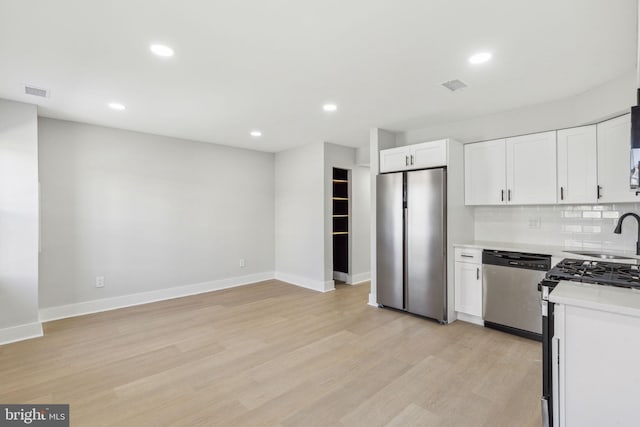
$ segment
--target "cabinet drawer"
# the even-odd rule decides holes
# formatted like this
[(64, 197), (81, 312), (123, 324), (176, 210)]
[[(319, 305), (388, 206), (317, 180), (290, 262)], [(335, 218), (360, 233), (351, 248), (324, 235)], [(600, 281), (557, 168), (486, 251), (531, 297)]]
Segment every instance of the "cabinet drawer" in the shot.
[(481, 264), (482, 262), (482, 250), (473, 248), (455, 248), (455, 261), (462, 262)]

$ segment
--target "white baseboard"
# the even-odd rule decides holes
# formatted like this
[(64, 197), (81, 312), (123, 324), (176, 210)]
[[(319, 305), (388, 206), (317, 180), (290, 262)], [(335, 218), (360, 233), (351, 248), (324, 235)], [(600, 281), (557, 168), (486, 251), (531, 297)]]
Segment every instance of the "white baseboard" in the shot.
[(349, 274), (342, 272), (334, 271), (333, 274), (333, 278), (334, 280), (338, 280), (346, 283), (350, 283), (351, 276)]
[(327, 281), (319, 281), (285, 273), (279, 272), (275, 272), (275, 279), (298, 286), (313, 290), (320, 292), (327, 292), (335, 290), (335, 284), (333, 280)]
[(357, 284), (365, 282), (370, 280), (371, 276), (370, 277), (370, 272), (364, 272), (366, 273), (361, 273), (355, 274), (350, 277), (350, 282), (346, 283), (353, 284)]
[(88, 301), (65, 305), (40, 309), (39, 313), (41, 322), (50, 321), (65, 318), (78, 316), (159, 301), (182, 297), (224, 289), (246, 285), (274, 278), (274, 272), (263, 272), (244, 276), (234, 277), (189, 285), (175, 287), (153, 291)]
[(457, 321), (458, 320), (482, 326), (484, 326), (484, 322), (482, 318), (480, 317), (467, 314), (466, 313), (456, 312)]
[(341, 272), (333, 271), (333, 280), (339, 280), (347, 284), (352, 285), (359, 284), (370, 280), (370, 272), (361, 273), (357, 274), (353, 274), (353, 275)]
[(370, 292), (369, 297), (368, 305), (378, 308), (377, 297), (371, 293)]
[(38, 322), (31, 323), (8, 328), (0, 329), (0, 345), (7, 344), (14, 342), (35, 338), (44, 336), (43, 335), (42, 323)]

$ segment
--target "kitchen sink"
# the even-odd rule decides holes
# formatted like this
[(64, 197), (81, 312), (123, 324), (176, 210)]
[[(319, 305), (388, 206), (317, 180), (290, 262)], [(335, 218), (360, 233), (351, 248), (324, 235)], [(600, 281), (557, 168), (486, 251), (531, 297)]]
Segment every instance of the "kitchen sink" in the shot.
[(607, 260), (634, 260), (635, 258), (626, 256), (608, 253), (604, 253), (595, 251), (564, 251), (567, 253), (578, 255), (585, 256)]

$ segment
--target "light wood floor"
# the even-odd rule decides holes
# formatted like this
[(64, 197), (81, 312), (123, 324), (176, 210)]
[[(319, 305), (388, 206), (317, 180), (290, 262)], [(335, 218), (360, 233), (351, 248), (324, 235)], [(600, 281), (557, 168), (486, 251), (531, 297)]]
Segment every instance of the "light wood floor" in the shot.
[(271, 426), (540, 426), (541, 363), (539, 343), (460, 322), (446, 326), (398, 312), (367, 306), (368, 285), (340, 286), (336, 292), (322, 294), (274, 281), (239, 288), (47, 323), (44, 338), (0, 346), (0, 403), (71, 403), (71, 426)]

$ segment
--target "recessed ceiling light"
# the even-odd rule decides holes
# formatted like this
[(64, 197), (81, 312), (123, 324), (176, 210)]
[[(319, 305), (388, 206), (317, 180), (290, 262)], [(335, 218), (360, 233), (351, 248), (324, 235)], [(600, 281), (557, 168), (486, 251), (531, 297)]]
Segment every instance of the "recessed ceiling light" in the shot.
[(163, 57), (172, 57), (174, 54), (174, 50), (171, 48), (165, 45), (159, 44), (152, 44), (151, 46), (150, 44), (150, 49), (155, 55)]
[(250, 135), (253, 137), (258, 137), (262, 136), (262, 132), (257, 130), (254, 130), (250, 132)]
[(472, 64), (479, 64), (484, 63), (488, 61), (492, 58), (492, 54), (489, 52), (480, 52), (473, 55), (469, 58), (469, 62)]
[(329, 103), (330, 104), (327, 104), (323, 105), (323, 110), (327, 112), (333, 112), (337, 110), (337, 105)]
[(122, 104), (117, 102), (110, 102), (108, 105), (110, 109), (121, 111), (126, 109), (125, 105)]

